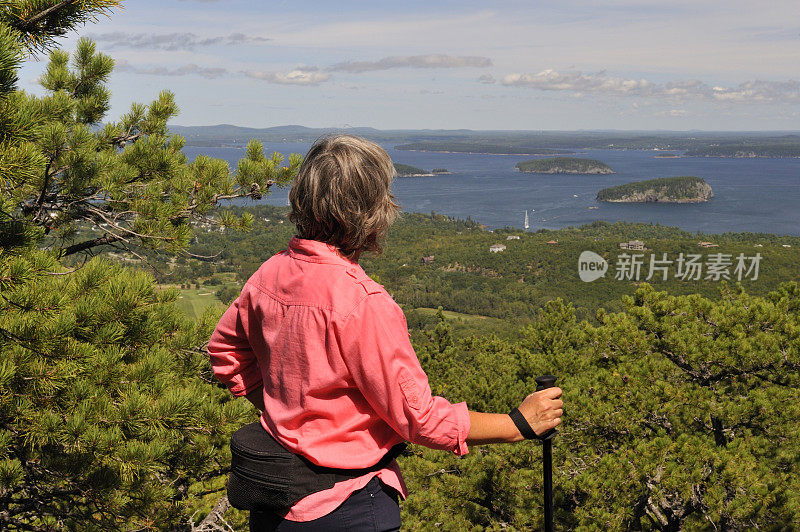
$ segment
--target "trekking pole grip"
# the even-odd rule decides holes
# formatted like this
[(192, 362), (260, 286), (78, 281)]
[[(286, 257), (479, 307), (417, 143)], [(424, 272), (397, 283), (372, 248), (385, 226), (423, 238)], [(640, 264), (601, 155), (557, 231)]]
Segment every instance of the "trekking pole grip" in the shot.
[[(534, 378), (537, 386), (535, 391), (539, 391), (550, 388), (554, 387), (557, 377), (552, 375), (544, 375)], [(539, 439), (544, 440), (548, 440), (552, 438), (556, 435), (558, 431), (556, 429), (552, 429), (546, 433), (539, 436)]]
[(537, 386), (535, 391), (540, 391), (549, 388), (554, 387), (557, 377), (552, 375), (544, 375), (534, 378)]

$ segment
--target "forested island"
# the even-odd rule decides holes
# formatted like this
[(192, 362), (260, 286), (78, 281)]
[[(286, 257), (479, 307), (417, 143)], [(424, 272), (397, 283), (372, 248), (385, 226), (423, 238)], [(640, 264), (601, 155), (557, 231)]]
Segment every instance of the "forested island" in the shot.
[(600, 201), (612, 202), (643, 203), (659, 202), (664, 203), (695, 203), (707, 201), (714, 196), (711, 187), (703, 179), (693, 176), (679, 176), (654, 179), (624, 184), (602, 189), (598, 193), (596, 199)]
[(450, 173), (446, 168), (437, 168), (430, 171), (419, 168), (409, 165), (394, 162), (394, 166), (397, 173), (397, 177), (429, 177), (437, 175), (445, 175)]
[(599, 175), (616, 173), (606, 164), (597, 160), (580, 158), (564, 157), (554, 157), (556, 158), (537, 159), (519, 162), (515, 165), (520, 172), (546, 174), (588, 174)]
[(800, 157), (800, 142), (795, 143), (767, 144), (740, 144), (708, 146), (689, 149), (685, 155), (695, 157), (750, 158), (795, 158)]
[(394, 147), (399, 150), (450, 153), (468, 153), (502, 155), (522, 155), (541, 156), (571, 154), (575, 152), (562, 149), (543, 148), (527, 145), (520, 145), (514, 142), (502, 143), (470, 142), (427, 141), (399, 145)]

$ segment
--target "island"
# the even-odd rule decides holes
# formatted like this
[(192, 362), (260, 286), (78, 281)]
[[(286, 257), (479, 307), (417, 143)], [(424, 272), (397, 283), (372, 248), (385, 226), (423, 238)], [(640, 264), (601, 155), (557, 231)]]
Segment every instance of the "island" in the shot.
[(398, 163), (393, 163), (397, 173), (397, 177), (428, 177), (447, 172), (439, 172), (429, 171), (412, 166), (404, 164)]
[(660, 159), (665, 158), (680, 158), (680, 155), (679, 155), (672, 153), (662, 153), (654, 155), (654, 158)]
[(677, 176), (634, 182), (606, 188), (599, 191), (596, 198), (598, 201), (636, 203), (694, 203), (705, 202), (713, 197), (713, 192), (709, 184), (697, 176)]
[(590, 174), (594, 175), (603, 174), (611, 174), (615, 173), (609, 166), (599, 160), (565, 157), (555, 157), (553, 158), (537, 159), (519, 162), (515, 165), (519, 171), (528, 173), (551, 174)]

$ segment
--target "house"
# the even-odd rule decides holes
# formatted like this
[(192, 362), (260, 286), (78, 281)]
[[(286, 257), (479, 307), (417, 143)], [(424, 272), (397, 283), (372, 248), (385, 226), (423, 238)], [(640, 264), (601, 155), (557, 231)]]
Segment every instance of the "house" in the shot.
[(631, 240), (631, 241), (619, 243), (619, 248), (629, 250), (645, 250), (644, 242), (639, 240)]
[(502, 244), (495, 244), (491, 246), (490, 245), (489, 251), (493, 253), (497, 253), (506, 250), (506, 246)]
[(554, 245), (558, 244), (558, 241), (554, 240), (551, 240), (545, 243), (549, 244)]
[(509, 235), (507, 238), (507, 240), (518, 240), (521, 238), (517, 235)]
[(719, 247), (718, 246), (718, 245), (711, 242), (703, 241), (699, 242), (698, 241), (698, 246), (705, 248)]
[(434, 255), (430, 255), (432, 256), (425, 256), (421, 258), (421, 264), (423, 265), (430, 264), (434, 262)]

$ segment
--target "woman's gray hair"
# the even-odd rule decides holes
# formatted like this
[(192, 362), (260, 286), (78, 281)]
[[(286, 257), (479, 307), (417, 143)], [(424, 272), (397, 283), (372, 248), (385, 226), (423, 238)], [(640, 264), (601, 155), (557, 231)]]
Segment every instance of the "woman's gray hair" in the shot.
[(289, 194), (291, 210), (289, 219), (296, 225), (299, 237), (326, 242), (338, 248), (341, 254), (351, 259), (356, 259), (361, 252), (369, 251), (378, 253), (382, 251), (381, 241), (396, 218), (399, 209), (390, 190), (391, 181), (397, 175), (392, 162), (386, 151), (378, 145), (359, 137), (348, 135), (332, 135), (317, 140), (308, 152), (298, 171)]

